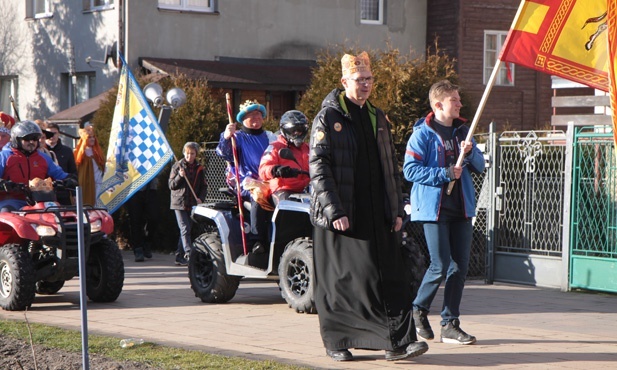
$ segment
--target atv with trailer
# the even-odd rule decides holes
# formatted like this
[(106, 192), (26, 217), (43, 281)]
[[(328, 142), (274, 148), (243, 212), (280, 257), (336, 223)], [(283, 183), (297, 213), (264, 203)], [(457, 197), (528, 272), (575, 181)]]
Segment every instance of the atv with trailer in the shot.
[(83, 234), (86, 263), (86, 292), (89, 299), (95, 302), (114, 302), (122, 291), (124, 279), (124, 266), (121, 253), (116, 243), (107, 238), (114, 228), (113, 219), (104, 208), (84, 207), (83, 214), (79, 216), (75, 206), (60, 205), (56, 200), (54, 188), (64, 187), (61, 180), (49, 186), (41, 188), (12, 184), (13, 190), (20, 189), (25, 194), (28, 205), (16, 211), (8, 212), (0, 212), (0, 306), (5, 310), (23, 310), (31, 306), (35, 299), (35, 293), (43, 295), (55, 294), (63, 287), (65, 282), (79, 275), (78, 244), (78, 217), (82, 217), (84, 227)]
[[(271, 238), (267, 254), (244, 253), (240, 223), (240, 212), (234, 191), (226, 187), (219, 189), (226, 196), (226, 200), (203, 203), (195, 207), (192, 212), (192, 218), (201, 234), (194, 239), (188, 267), (191, 287), (196, 296), (206, 303), (226, 303), (234, 297), (242, 278), (266, 279), (278, 282), (281, 294), (289, 306), (299, 313), (316, 313), (312, 285), (314, 281), (312, 227), (309, 216), (309, 194), (304, 193), (292, 195), (289, 200), (281, 200), (273, 212), (271, 223)], [(424, 274), (424, 253), (413, 238), (414, 234), (407, 217), (403, 224), (402, 241), (402, 251), (409, 275), (414, 296)], [(244, 219), (247, 221), (251, 203), (243, 202)], [(209, 168), (217, 167), (212, 156)], [(243, 230), (249, 230), (248, 224)]]

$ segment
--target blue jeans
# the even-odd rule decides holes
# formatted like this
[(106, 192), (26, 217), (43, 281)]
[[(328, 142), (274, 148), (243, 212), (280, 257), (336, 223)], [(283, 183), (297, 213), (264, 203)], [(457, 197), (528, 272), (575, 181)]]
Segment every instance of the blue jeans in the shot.
[(268, 244), (269, 237), (268, 228), (268, 224), (271, 218), (271, 212), (265, 210), (260, 206), (258, 202), (251, 198), (251, 205), (250, 218), (251, 228), (250, 233), (248, 236), (248, 240), (252, 243), (258, 242), (262, 242), (265, 246)]
[(183, 255), (187, 253), (190, 253), (192, 244), (191, 241), (191, 237), (192, 221), (190, 218), (190, 214), (188, 211), (180, 210), (175, 210), (176, 217), (178, 226), (180, 231), (180, 238), (177, 249), (176, 254)]
[(470, 219), (457, 219), (448, 221), (424, 223), (424, 231), (430, 256), (430, 265), (425, 274), (413, 304), (414, 308), (428, 311), (442, 281), (446, 277), (443, 304), (441, 314), (442, 320), (440, 325), (445, 325), (449, 322), (458, 318), (460, 313), (459, 309), (469, 264), (473, 228)]

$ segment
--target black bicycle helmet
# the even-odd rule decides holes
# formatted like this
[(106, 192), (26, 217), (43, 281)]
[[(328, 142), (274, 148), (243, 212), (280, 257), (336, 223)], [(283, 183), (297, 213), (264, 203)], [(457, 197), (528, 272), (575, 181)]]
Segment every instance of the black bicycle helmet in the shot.
[(309, 125), (307, 117), (301, 112), (297, 110), (290, 110), (283, 114), (280, 120), (280, 130), (283, 136), (287, 139), (288, 143), (293, 143), (297, 148), (303, 143), (308, 131), (308, 127)]

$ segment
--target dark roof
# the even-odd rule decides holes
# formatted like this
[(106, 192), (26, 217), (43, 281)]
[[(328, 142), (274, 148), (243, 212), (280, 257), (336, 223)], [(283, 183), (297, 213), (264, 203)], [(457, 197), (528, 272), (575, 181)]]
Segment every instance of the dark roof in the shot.
[(172, 74), (181, 73), (192, 79), (205, 78), (211, 88), (223, 88), (280, 91), (305, 91), (309, 85), (311, 77), (311, 68), (317, 65), (314, 61), (300, 60), (276, 60), (229, 58), (220, 58), (216, 61), (155, 58), (145, 57), (140, 60), (143, 67), (154, 73)]
[(85, 122), (90, 120), (99, 108), (100, 104), (106, 97), (108, 90), (79, 104), (75, 105), (52, 116), (47, 119), (58, 124), (75, 124)]
[[(142, 66), (152, 72), (145, 79), (155, 81), (170, 74), (181, 73), (192, 79), (205, 78), (210, 88), (219, 88), (282, 91), (305, 91), (309, 85), (311, 77), (311, 68), (317, 65), (314, 61), (304, 60), (256, 59), (230, 58), (222, 57), (217, 61), (173, 59), (144, 57), (140, 59)], [(48, 120), (59, 124), (74, 124), (86, 122), (92, 118), (109, 91), (106, 91), (81, 103), (60, 112), (48, 118)]]
[[(49, 121), (59, 124), (80, 124), (85, 122), (91, 120), (94, 115), (99, 108), (101, 103), (106, 97), (106, 95), (114, 88), (112, 88), (94, 97), (60, 112), (48, 118)], [(144, 77), (144, 82), (158, 82), (160, 79), (166, 77), (163, 75), (148, 75)]]

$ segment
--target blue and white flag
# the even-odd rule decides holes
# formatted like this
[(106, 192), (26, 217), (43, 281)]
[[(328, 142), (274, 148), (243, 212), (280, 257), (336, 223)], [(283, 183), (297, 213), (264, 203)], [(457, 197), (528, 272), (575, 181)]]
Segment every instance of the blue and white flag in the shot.
[(97, 198), (97, 205), (107, 207), (111, 214), (115, 211), (137, 191), (152, 180), (173, 157), (173, 152), (162, 130), (139, 85), (129, 69), (121, 54), (120, 56), (122, 63), (118, 92), (113, 118), (102, 186)]

